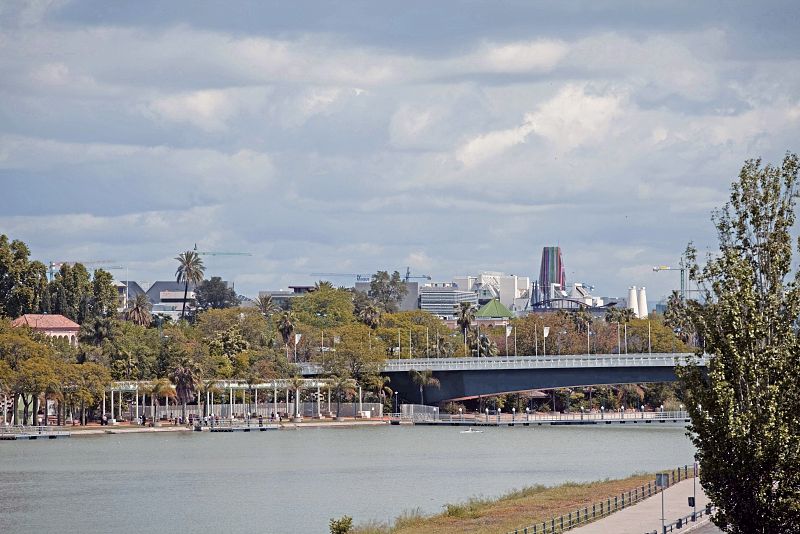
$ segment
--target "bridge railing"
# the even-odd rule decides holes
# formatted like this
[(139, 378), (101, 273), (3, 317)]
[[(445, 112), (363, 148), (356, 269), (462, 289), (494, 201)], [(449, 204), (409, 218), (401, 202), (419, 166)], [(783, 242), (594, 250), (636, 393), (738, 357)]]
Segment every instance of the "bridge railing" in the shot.
[[(672, 367), (676, 365), (685, 365), (693, 355), (688, 353), (658, 353), (656, 354), (596, 355), (533, 356), (481, 358), (458, 358), (402, 359), (387, 360), (384, 364), (384, 372), (395, 372), (426, 369), (435, 370), (481, 370), (504, 369), (543, 369), (621, 367)], [(706, 358), (702, 357), (697, 360), (700, 365), (706, 365)]]

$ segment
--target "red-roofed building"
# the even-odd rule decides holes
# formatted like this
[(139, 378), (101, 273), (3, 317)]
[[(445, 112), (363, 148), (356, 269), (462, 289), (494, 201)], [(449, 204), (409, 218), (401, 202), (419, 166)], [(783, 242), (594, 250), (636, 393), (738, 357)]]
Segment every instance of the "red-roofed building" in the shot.
[(81, 326), (62, 315), (36, 314), (26, 314), (12, 321), (12, 326), (16, 327), (23, 326), (27, 326), (36, 331), (52, 337), (67, 339), (72, 344), (77, 344), (78, 334)]

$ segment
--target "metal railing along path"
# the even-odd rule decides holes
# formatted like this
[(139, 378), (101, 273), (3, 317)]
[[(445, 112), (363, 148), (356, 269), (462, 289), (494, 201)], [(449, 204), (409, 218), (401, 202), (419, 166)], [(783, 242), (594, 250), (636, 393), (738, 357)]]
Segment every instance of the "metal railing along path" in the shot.
[(403, 414), (402, 418), (414, 422), (425, 422), (447, 424), (515, 424), (556, 422), (595, 423), (623, 421), (627, 422), (656, 421), (689, 422), (689, 414), (685, 411), (661, 411), (645, 412), (632, 410), (624, 412), (617, 411), (603, 412), (538, 413), (516, 413), (462, 414), (419, 413)]
[[(690, 522), (695, 523), (700, 519), (705, 516), (707, 517), (711, 515), (715, 507), (712, 503), (708, 503), (705, 508), (682, 517), (664, 526), (662, 530), (662, 534), (679, 530), (685, 527), (689, 526)], [(643, 534), (659, 534), (659, 530), (651, 530), (653, 531), (646, 532)]]
[(70, 437), (70, 432), (59, 426), (37, 426), (15, 425), (0, 425), (0, 440), (37, 439), (53, 439), (61, 437)]
[[(614, 497), (604, 499), (559, 516), (554, 516), (547, 520), (538, 522), (528, 526), (516, 529), (507, 534), (559, 534), (590, 523), (636, 504), (659, 493), (658, 489), (652, 481), (646, 485), (642, 485)], [(691, 477), (694, 473), (689, 471), (688, 466), (684, 466), (667, 473), (670, 485)], [(665, 530), (666, 533), (672, 530)]]

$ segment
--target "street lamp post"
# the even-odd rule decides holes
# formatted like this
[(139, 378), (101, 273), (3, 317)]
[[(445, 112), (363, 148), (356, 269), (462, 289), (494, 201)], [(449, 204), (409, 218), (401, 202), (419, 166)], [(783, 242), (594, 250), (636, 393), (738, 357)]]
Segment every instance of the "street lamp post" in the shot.
[(512, 425), (514, 424), (515, 420), (515, 416), (516, 408), (514, 408), (516, 407), (512, 408)]
[(605, 407), (603, 406), (601, 406), (601, 419), (604, 419), (604, 415)]
[(526, 421), (529, 422), (530, 420), (530, 408), (528, 407), (526, 407)]
[(489, 410), (487, 407), (485, 410), (486, 417), (486, 421), (488, 424), (489, 420)]

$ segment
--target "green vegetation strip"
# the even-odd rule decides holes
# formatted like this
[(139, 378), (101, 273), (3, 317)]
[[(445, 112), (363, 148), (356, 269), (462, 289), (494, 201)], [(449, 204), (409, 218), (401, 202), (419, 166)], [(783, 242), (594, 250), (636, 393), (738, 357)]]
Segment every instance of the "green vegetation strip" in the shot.
[(587, 483), (567, 483), (553, 487), (538, 485), (515, 490), (496, 499), (491, 499), (476, 497), (462, 503), (445, 505), (445, 510), (440, 514), (427, 516), (418, 511), (406, 511), (390, 525), (373, 522), (357, 526), (350, 531), (357, 534), (407, 534), (416, 533), (439, 534), (494, 534), (518, 531), (522, 534), (525, 526), (530, 526), (528, 533), (533, 533), (532, 525), (539, 523), (539, 534), (542, 522), (546, 522), (549, 530), (553, 517), (567, 516), (588, 507), (591, 516), (592, 504), (596, 504), (599, 514), (599, 502), (611, 502), (613, 508), (615, 497), (619, 500), (622, 494), (627, 495), (653, 482), (655, 474), (634, 474), (624, 479), (610, 479)]

